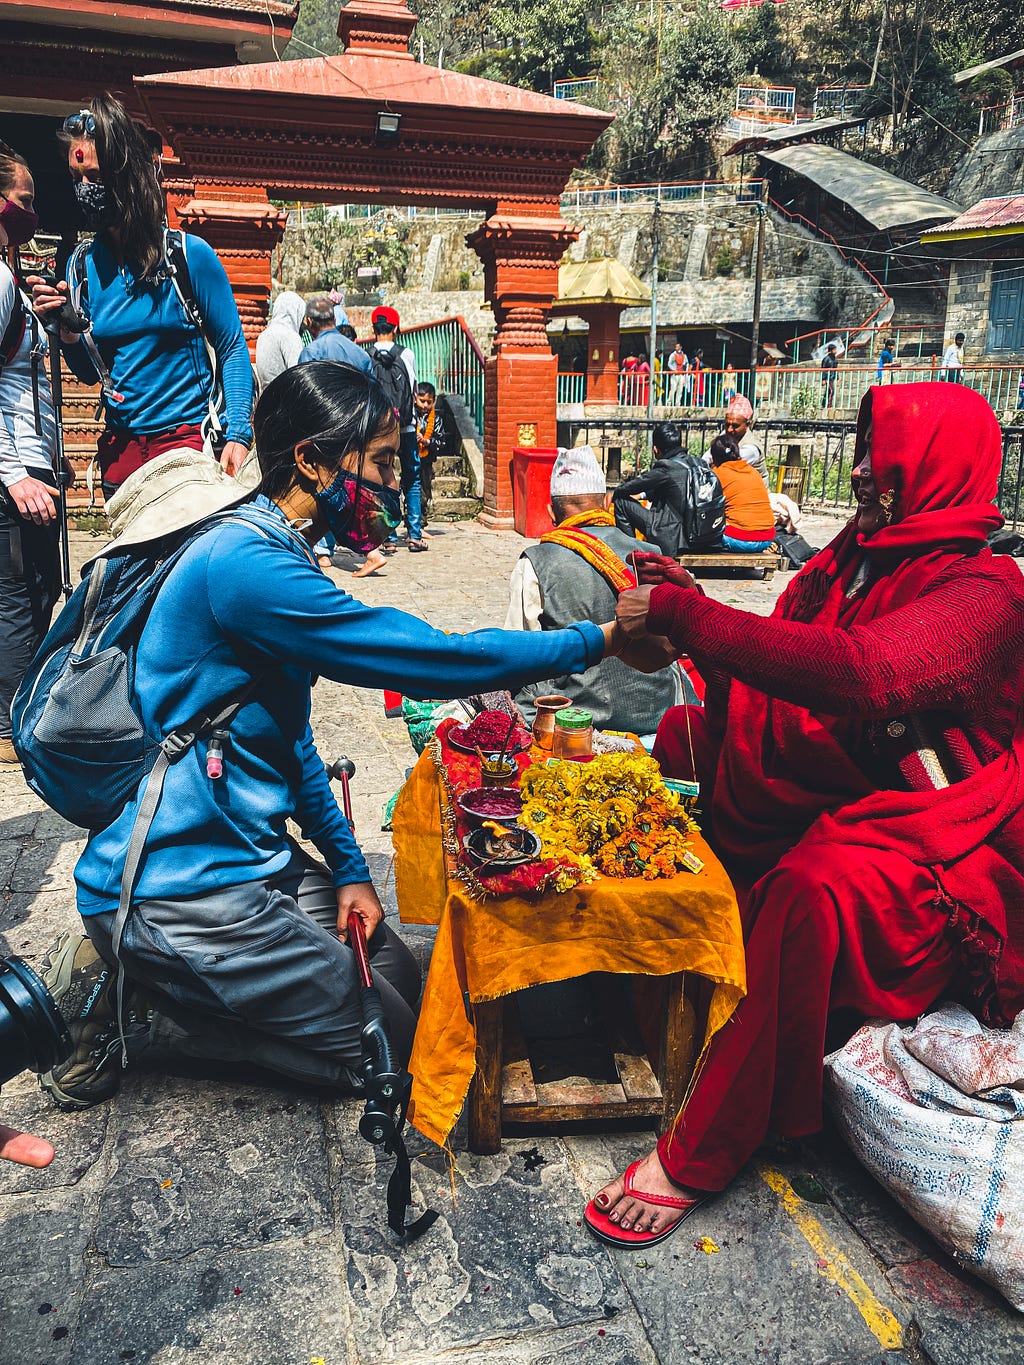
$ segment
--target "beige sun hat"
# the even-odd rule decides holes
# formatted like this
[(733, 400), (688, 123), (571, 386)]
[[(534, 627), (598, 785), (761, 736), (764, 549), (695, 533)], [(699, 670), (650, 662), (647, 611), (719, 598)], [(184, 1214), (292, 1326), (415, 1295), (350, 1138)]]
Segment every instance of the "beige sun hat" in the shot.
[(212, 515), (238, 505), (252, 497), (254, 488), (249, 480), (241, 482), (225, 473), (217, 461), (201, 451), (181, 448), (160, 455), (133, 472), (119, 488), (108, 505), (107, 513), (114, 539), (87, 562), (154, 541), (186, 529)]

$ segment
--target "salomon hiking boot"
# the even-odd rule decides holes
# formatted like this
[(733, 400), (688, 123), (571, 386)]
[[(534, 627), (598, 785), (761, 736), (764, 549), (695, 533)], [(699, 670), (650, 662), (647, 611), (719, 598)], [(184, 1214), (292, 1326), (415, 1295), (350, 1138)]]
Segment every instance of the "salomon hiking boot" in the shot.
[(121, 1077), (120, 1044), (116, 1013), (116, 972), (107, 966), (87, 937), (79, 933), (66, 933), (61, 935), (44, 959), (41, 975), (71, 1035), (73, 1047), (70, 1057), (39, 1077), (41, 1086), (63, 1110), (83, 1109), (110, 1098), (118, 1089)]

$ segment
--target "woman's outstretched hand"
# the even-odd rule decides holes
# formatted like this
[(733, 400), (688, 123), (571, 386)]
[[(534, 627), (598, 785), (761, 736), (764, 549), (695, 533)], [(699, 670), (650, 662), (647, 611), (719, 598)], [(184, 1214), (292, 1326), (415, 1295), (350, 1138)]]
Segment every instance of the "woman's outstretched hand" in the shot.
[(666, 583), (681, 587), (694, 587), (694, 581), (692, 575), (674, 559), (668, 556), (647, 552), (634, 552), (630, 557), (636, 571), (638, 584), (654, 586)]
[(616, 606), (616, 627), (630, 640), (643, 640), (647, 635), (647, 615), (652, 587), (647, 585), (620, 592)]
[(376, 892), (371, 882), (348, 884), (336, 890), (338, 910), (337, 933), (341, 942), (348, 942), (348, 917), (353, 911), (362, 919), (367, 940), (369, 940), (384, 917), (384, 912)]
[(618, 656), (620, 660), (636, 670), (648, 674), (657, 672), (675, 662), (679, 654), (678, 650), (667, 637), (655, 636), (648, 636), (642, 639), (628, 641)]

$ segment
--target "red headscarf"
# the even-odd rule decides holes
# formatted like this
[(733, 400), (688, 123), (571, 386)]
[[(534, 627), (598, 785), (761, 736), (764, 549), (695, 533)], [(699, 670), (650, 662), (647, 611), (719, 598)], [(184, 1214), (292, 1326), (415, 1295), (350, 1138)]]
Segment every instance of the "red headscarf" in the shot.
[[(728, 864), (760, 876), (790, 846), (826, 842), (896, 850), (934, 872), (976, 978), (975, 1002), (983, 1016), (1000, 1021), (1024, 1005), (1024, 744), (1024, 721), (1004, 756), (936, 791), (877, 790), (858, 760), (866, 745), (862, 721), (819, 715), (735, 680), (730, 685), (727, 729), (716, 776), (713, 804), (716, 837)], [(912, 604), (930, 582), (967, 554), (977, 554), (978, 573), (997, 572), (983, 542), (1003, 521), (994, 501), (1001, 458), (1000, 428), (986, 400), (965, 387), (932, 382), (871, 388), (860, 408), (857, 443), (858, 459), (870, 440), (873, 481), (885, 499), (892, 493), (891, 522), (868, 537), (857, 532), (856, 518), (801, 572), (780, 599), (775, 612), (785, 618), (846, 629)], [(846, 591), (866, 556), (873, 572), (866, 589), (849, 599)]]
[[(988, 402), (973, 390), (958, 384), (924, 383), (871, 387), (862, 402), (858, 420), (855, 462), (862, 459), (870, 430), (871, 460), (875, 485), (885, 500), (891, 498), (891, 522), (867, 538), (857, 532), (855, 519), (798, 577), (782, 597), (778, 608), (787, 619), (822, 621), (823, 595), (832, 596), (835, 611), (864, 556), (886, 571), (866, 595), (855, 614), (859, 620), (868, 620), (912, 602), (927, 582), (959, 556), (977, 551), (1004, 521), (995, 503), (1002, 451), (1000, 427)], [(851, 624), (853, 617), (844, 613), (844, 622)]]

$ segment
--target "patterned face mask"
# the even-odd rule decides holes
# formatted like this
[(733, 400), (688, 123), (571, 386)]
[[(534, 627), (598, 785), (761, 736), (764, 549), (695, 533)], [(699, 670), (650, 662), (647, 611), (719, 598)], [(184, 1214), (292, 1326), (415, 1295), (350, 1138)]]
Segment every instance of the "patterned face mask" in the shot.
[(83, 180), (75, 182), (74, 191), (77, 203), (87, 228), (94, 231), (112, 225), (116, 220), (117, 213), (116, 206), (108, 186), (97, 182), (88, 182)]
[(323, 513), (329, 532), (345, 547), (359, 553), (366, 553), (384, 542), (401, 521), (401, 498), (398, 490), (373, 482), (359, 481), (354, 473), (340, 469), (333, 481), (314, 495)]

